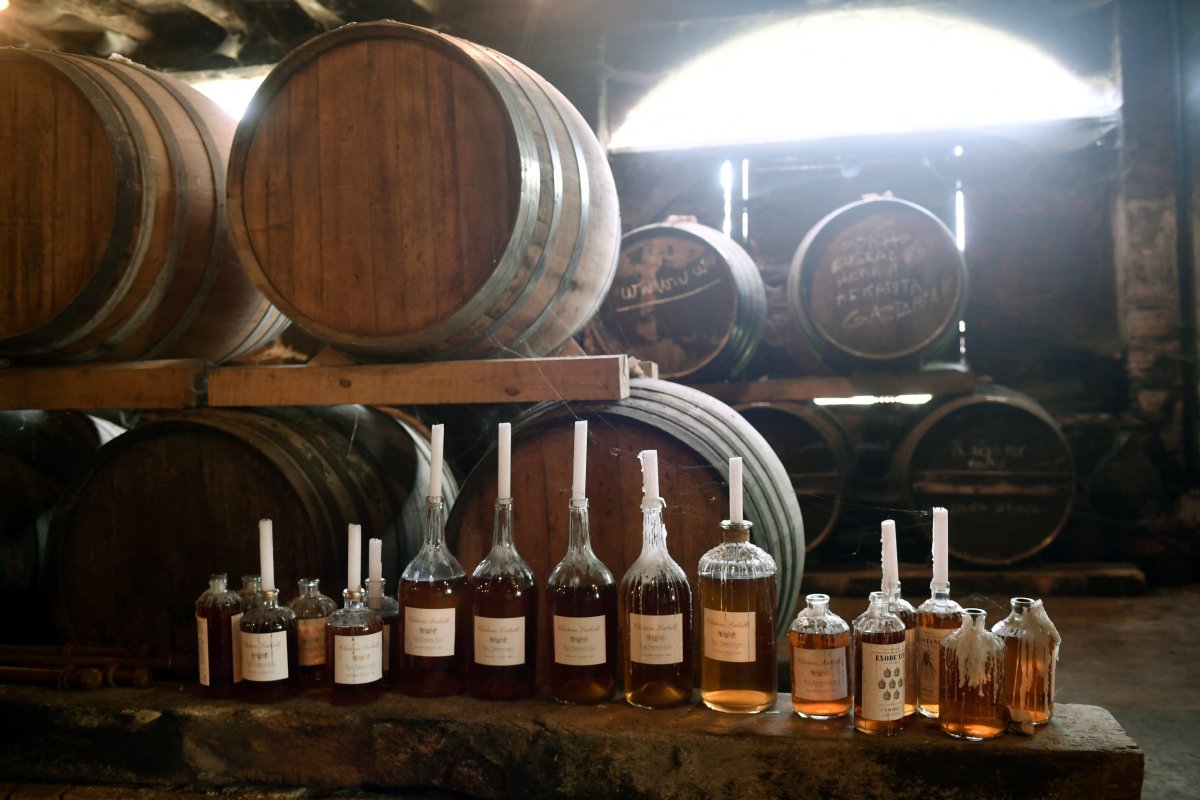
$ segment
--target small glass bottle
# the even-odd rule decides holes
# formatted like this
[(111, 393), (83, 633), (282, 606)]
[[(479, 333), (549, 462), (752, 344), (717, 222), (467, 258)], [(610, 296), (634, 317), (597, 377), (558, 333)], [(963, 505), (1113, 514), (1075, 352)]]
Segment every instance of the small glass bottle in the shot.
[(1023, 597), (1011, 598), (1011, 614), (993, 626), (992, 632), (1001, 638), (1005, 645), (1004, 677), (1002, 698), (1008, 715), (1010, 731), (1031, 734), (1053, 718), (1053, 698), (1055, 687), (1055, 669), (1058, 658), (1061, 636), (1045, 611), (1042, 601)]
[(698, 565), (698, 587), (701, 633), (701, 667), (700, 690), (702, 702), (714, 710), (737, 713), (757, 713), (773, 707), (777, 698), (778, 674), (775, 649), (776, 563), (767, 552), (749, 541), (752, 522), (723, 520), (721, 524), (723, 542), (703, 555)]
[(392, 665), (400, 662), (400, 638), (398, 634), (399, 627), (400, 607), (398, 600), (387, 595), (385, 590), (386, 580), (381, 578), (367, 578), (367, 607), (380, 615), (383, 623), (383, 678), (385, 686), (394, 685), (395, 677)]
[(241, 680), (240, 623), (243, 613), (243, 603), (239, 594), (227, 588), (227, 574), (219, 573), (210, 576), (208, 589), (197, 599), (195, 606), (197, 627), (199, 680), (202, 694), (209, 697), (228, 697)]
[(373, 700), (381, 693), (383, 684), (383, 637), (384, 623), (379, 613), (367, 607), (361, 586), (343, 590), (344, 605), (327, 619), (327, 662), (330, 668), (334, 702), (349, 703)]
[(850, 687), (850, 628), (844, 620), (829, 610), (829, 596), (824, 594), (808, 594), (806, 598), (806, 608), (800, 611), (789, 630), (793, 710), (799, 717), (822, 720), (844, 717), (851, 709), (853, 702)]
[(930, 585), (931, 596), (917, 608), (918, 623), (917, 640), (917, 680), (919, 695), (918, 712), (927, 718), (938, 719), (939, 713), (940, 671), (941, 667), (940, 642), (961, 625), (962, 607), (949, 597), (949, 582), (932, 581)]
[(961, 627), (944, 638), (940, 646), (939, 722), (942, 730), (953, 738), (978, 741), (998, 736), (1005, 732), (1005, 718), (1002, 698), (1005, 650), (1003, 640), (986, 629), (986, 611), (978, 608), (966, 608), (961, 615)]
[(662, 518), (663, 501), (658, 495), (657, 452), (651, 450), (640, 453), (647, 485), (642, 503), (643, 521), (643, 545), (640, 555), (623, 577), (620, 596), (620, 621), (624, 655), (624, 690), (627, 701), (634, 706), (649, 709), (663, 709), (690, 703), (693, 687), (692, 636), (692, 596), (686, 574), (670, 556), (666, 542), (667, 534)]
[(328, 680), (326, 665), (326, 619), (337, 610), (336, 601), (319, 591), (319, 578), (303, 578), (298, 581), (299, 595), (286, 604), (297, 616), (298, 666), (299, 681), (304, 686), (312, 687), (324, 685)]
[(262, 605), (244, 613), (240, 625), (242, 657), (243, 697), (252, 702), (274, 702), (290, 696), (294, 693), (298, 671), (298, 649), (296, 615), (291, 609), (278, 604), (278, 594), (275, 588), (262, 591)]
[(261, 576), (257, 574), (249, 574), (241, 576), (241, 586), (238, 591), (239, 594), (242, 598), (244, 611), (247, 612), (262, 605), (262, 592), (263, 588)]
[(903, 622), (890, 609), (888, 594), (881, 591), (871, 593), (868, 610), (856, 620), (854, 630), (854, 724), (856, 729), (865, 733), (888, 736), (899, 734), (903, 730), (905, 675), (905, 630)]
[(497, 498), (495, 506), (493, 547), (475, 568), (469, 581), (471, 613), (471, 651), (467, 660), (466, 690), (473, 697), (490, 700), (508, 700), (529, 697), (536, 691), (537, 589), (533, 573), (517, 551), (513, 539), (513, 499)]

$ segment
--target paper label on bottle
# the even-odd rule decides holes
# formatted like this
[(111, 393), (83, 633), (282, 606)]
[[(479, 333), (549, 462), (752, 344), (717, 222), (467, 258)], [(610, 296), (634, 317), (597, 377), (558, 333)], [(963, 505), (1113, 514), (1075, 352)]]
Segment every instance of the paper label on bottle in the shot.
[(409, 655), (421, 657), (445, 657), (454, 655), (455, 639), (455, 618), (456, 610), (452, 608), (441, 609), (435, 608), (431, 609), (411, 607), (405, 607), (404, 652)]
[(385, 673), (390, 671), (390, 643), (393, 625), (389, 622), (385, 622), (383, 630), (383, 652), (382, 656), (383, 662), (383, 669)]
[(197, 628), (199, 683), (203, 686), (211, 686), (209, 658), (209, 650), (207, 626), (207, 620), (197, 615), (196, 618)]
[(556, 663), (569, 666), (588, 666), (604, 664), (606, 660), (606, 628), (604, 615), (584, 617), (576, 617), (553, 615), (554, 657)]
[(710, 659), (727, 662), (747, 663), (755, 661), (754, 633), (756, 612), (728, 612), (705, 608), (703, 612), (704, 629), (703, 636), (704, 656)]
[(907, 677), (905, 691), (905, 702), (911, 706), (915, 706), (918, 702), (918, 686), (916, 682), (917, 678), (918, 664), (917, 637), (917, 626), (905, 630), (905, 673)]
[(862, 643), (862, 706), (864, 719), (876, 721), (890, 721), (902, 719), (904, 715), (905, 668), (905, 644), (901, 642), (894, 644)]
[(928, 707), (939, 703), (940, 670), (940, 641), (956, 629), (920, 628), (917, 639), (919, 700), (922, 706)]
[(381, 680), (383, 675), (383, 632), (379, 631), (371, 634), (346, 636), (340, 635), (333, 635), (334, 675), (334, 682), (340, 684), (364, 684)]
[(287, 631), (279, 631), (268, 633), (257, 633), (241, 632), (243, 676), (246, 681), (265, 682), (288, 679)]
[(326, 617), (297, 619), (298, 633), (299, 666), (314, 666), (326, 664)]
[(525, 629), (526, 621), (523, 616), (506, 618), (498, 618), (474, 616), (474, 661), (478, 664), (492, 666), (517, 666), (525, 663)]
[(232, 669), (233, 681), (235, 684), (240, 683), (243, 679), (243, 669), (242, 638), (240, 628), (240, 623), (243, 617), (243, 612), (239, 613), (231, 617)]
[(829, 649), (817, 649), (793, 648), (793, 696), (811, 701), (827, 701), (843, 699), (849, 695), (847, 661), (847, 648), (845, 646)]
[(681, 613), (665, 615), (648, 615), (629, 613), (630, 642), (630, 657), (632, 661), (644, 664), (674, 664), (681, 663), (683, 659), (683, 621)]

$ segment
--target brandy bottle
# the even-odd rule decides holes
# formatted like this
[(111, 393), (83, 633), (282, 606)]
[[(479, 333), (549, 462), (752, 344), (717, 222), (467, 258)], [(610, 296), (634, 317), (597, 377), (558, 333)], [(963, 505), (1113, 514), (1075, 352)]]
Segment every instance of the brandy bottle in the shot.
[(262, 592), (262, 605), (244, 613), (240, 624), (242, 657), (243, 697), (250, 702), (275, 702), (294, 694), (298, 672), (298, 649), (296, 615), (291, 609), (278, 604), (277, 590), (270, 588)]
[(400, 605), (396, 599), (385, 593), (386, 580), (382, 577), (367, 579), (367, 607), (380, 615), (383, 623), (383, 678), (385, 687), (395, 683), (393, 664), (398, 664), (400, 659), (400, 642), (399, 629)]
[(1002, 696), (1009, 722), (1009, 729), (1015, 732), (1030, 733), (1049, 722), (1053, 716), (1054, 675), (1061, 641), (1061, 636), (1047, 615), (1041, 600), (1018, 597), (1011, 599), (1011, 614), (992, 627), (992, 632), (1001, 638), (1005, 646), (1004, 676)]
[(262, 595), (263, 585), (261, 576), (257, 574), (248, 574), (241, 576), (241, 586), (238, 591), (242, 599), (244, 612), (247, 612), (262, 605)]
[(939, 721), (942, 731), (954, 738), (975, 741), (996, 737), (1005, 732), (1005, 719), (1002, 695), (1004, 676), (1005, 645), (1001, 639), (986, 629), (986, 613), (983, 609), (966, 608), (961, 616), (961, 627), (945, 637), (940, 644), (941, 658), (939, 696)]
[(844, 620), (829, 610), (829, 596), (824, 594), (808, 594), (806, 598), (806, 608), (801, 610), (789, 628), (790, 657), (792, 684), (791, 690), (793, 710), (799, 717), (822, 720), (845, 716), (850, 710), (853, 703), (850, 688), (850, 628)]
[(380, 614), (366, 606), (361, 587), (347, 588), (343, 593), (344, 605), (327, 619), (327, 663), (331, 665), (331, 681), (334, 702), (348, 703), (372, 700), (380, 695), (383, 684), (383, 636), (384, 624)]
[(324, 685), (328, 679), (326, 672), (326, 622), (329, 616), (338, 609), (334, 600), (320, 591), (318, 578), (303, 578), (298, 581), (299, 595), (286, 604), (296, 615), (298, 650), (298, 679), (302, 686), (312, 687)]
[(942, 640), (961, 625), (962, 607), (949, 597), (949, 582), (932, 581), (930, 585), (931, 596), (917, 608), (918, 623), (917, 632), (917, 678), (919, 697), (918, 712), (928, 718), (937, 719), (939, 715), (939, 699), (941, 666), (940, 645)]
[(906, 656), (904, 623), (891, 611), (888, 594), (881, 592), (871, 592), (869, 606), (866, 612), (856, 620), (854, 630), (854, 724), (856, 729), (865, 733), (888, 736), (899, 734), (903, 729)]
[(239, 627), (243, 612), (243, 604), (240, 595), (227, 587), (227, 574), (219, 573), (210, 576), (208, 589), (197, 599), (195, 606), (197, 627), (199, 680), (202, 694), (209, 697), (228, 697), (241, 679), (241, 660)]

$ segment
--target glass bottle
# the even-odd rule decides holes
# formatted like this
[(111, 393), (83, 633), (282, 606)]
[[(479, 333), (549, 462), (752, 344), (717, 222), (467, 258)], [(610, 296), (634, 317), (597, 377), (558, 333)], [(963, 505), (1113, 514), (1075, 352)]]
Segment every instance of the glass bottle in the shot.
[(931, 596), (917, 608), (918, 625), (917, 634), (917, 680), (919, 697), (918, 712), (928, 718), (937, 719), (939, 715), (940, 657), (940, 642), (961, 625), (962, 607), (949, 597), (949, 582), (932, 581), (930, 585)]
[(513, 539), (513, 499), (498, 498), (495, 507), (493, 547), (476, 567), (469, 581), (471, 613), (471, 645), (467, 665), (466, 687), (469, 694), (480, 699), (507, 700), (529, 697), (536, 691), (537, 589), (533, 573), (517, 551)]
[(383, 623), (383, 678), (385, 687), (394, 684), (395, 677), (392, 665), (399, 663), (400, 653), (400, 638), (398, 634), (399, 626), (400, 606), (397, 600), (387, 595), (385, 590), (386, 580), (382, 578), (368, 578), (366, 582), (367, 590), (367, 607), (380, 615)]
[(197, 599), (195, 606), (197, 628), (199, 680), (202, 694), (209, 697), (227, 697), (241, 680), (240, 623), (243, 613), (243, 603), (239, 594), (227, 588), (227, 574), (220, 573), (209, 576), (209, 588)]
[(366, 606), (361, 588), (357, 587), (343, 590), (344, 606), (330, 616), (326, 623), (326, 660), (329, 667), (334, 702), (361, 702), (375, 698), (380, 694), (383, 684), (383, 636), (384, 624), (380, 614)]
[(298, 673), (298, 649), (296, 615), (291, 609), (278, 604), (278, 590), (269, 589), (262, 591), (262, 605), (245, 612), (240, 624), (242, 657), (243, 697), (252, 702), (271, 702), (283, 699), (293, 694)]
[[(904, 716), (911, 719), (917, 711), (919, 693), (918, 684), (918, 658), (917, 635), (918, 618), (917, 611), (911, 604), (901, 596), (901, 589), (898, 577), (883, 580), (881, 588), (888, 596), (889, 611), (900, 619), (905, 628), (905, 657)], [(897, 575), (893, 564), (891, 575)]]
[(305, 686), (319, 686), (327, 682), (326, 657), (326, 619), (337, 610), (336, 602), (330, 597), (320, 592), (318, 578), (303, 578), (298, 581), (299, 595), (286, 604), (296, 615), (298, 650), (298, 681)]
[(402, 573), (398, 595), (403, 612), (399, 619), (402, 644), (396, 680), (399, 690), (407, 695), (423, 697), (448, 696), (462, 692), (463, 684), (468, 598), (465, 572), (446, 545), (444, 539), (445, 503), (440, 495), (426, 499), (423, 546)]
[(777, 696), (778, 674), (775, 649), (776, 563), (767, 552), (750, 542), (751, 522), (723, 520), (721, 524), (723, 542), (703, 555), (698, 565), (698, 586), (701, 634), (701, 667), (700, 690), (702, 702), (714, 710), (737, 713), (757, 713), (774, 706)]
[(262, 605), (262, 580), (260, 575), (256, 574), (249, 574), (241, 576), (241, 586), (238, 591), (243, 600), (243, 610), (247, 612)]
[(955, 738), (976, 741), (1000, 736), (1005, 730), (1004, 708), (1002, 700), (1005, 648), (1003, 640), (986, 629), (986, 611), (978, 608), (966, 608), (961, 615), (961, 627), (945, 637), (940, 646), (939, 721), (942, 731)]
[(1017, 732), (1030, 733), (1049, 722), (1053, 716), (1053, 698), (1055, 687), (1055, 668), (1058, 658), (1061, 636), (1045, 611), (1042, 601), (1023, 597), (1011, 598), (1011, 614), (992, 627), (992, 632), (1001, 638), (1005, 645), (1004, 679), (1002, 699), (1007, 711), (1010, 729)]
[(891, 612), (888, 594), (881, 591), (871, 593), (868, 610), (856, 620), (854, 628), (854, 724), (856, 729), (865, 733), (888, 736), (899, 734), (903, 729), (905, 676), (905, 628), (900, 618)]
[(573, 704), (594, 704), (609, 700), (615, 691), (618, 660), (617, 635), (617, 591), (613, 574), (595, 555), (590, 542), (588, 503), (586, 498), (572, 498), (569, 505), (568, 545), (566, 555), (554, 568), (547, 581), (545, 594), (551, 628), (553, 658), (550, 669), (550, 692), (558, 702)]
[(799, 717), (822, 720), (842, 717), (849, 712), (853, 703), (850, 687), (850, 628), (844, 620), (829, 610), (829, 596), (824, 594), (808, 594), (806, 598), (806, 608), (800, 611), (789, 630), (793, 710)]

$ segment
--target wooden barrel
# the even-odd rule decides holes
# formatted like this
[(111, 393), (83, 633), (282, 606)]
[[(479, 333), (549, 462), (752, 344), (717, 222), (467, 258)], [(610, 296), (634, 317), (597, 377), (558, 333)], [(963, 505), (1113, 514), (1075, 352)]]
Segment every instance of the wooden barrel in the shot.
[(739, 375), (753, 356), (763, 334), (766, 316), (766, 292), (756, 264), (742, 247), (719, 231), (690, 221), (647, 225), (623, 236), (616, 275), (609, 293), (585, 334), (586, 347), (593, 353), (629, 353), (658, 365), (661, 379), (721, 380)]
[(964, 561), (984, 565), (1010, 564), (1035, 555), (1053, 541), (1067, 521), (1073, 505), (1076, 477), (1072, 450), (1055, 420), (1032, 399), (1005, 387), (981, 386), (975, 393), (944, 398), (934, 402), (906, 434), (895, 451), (892, 472), (899, 494), (912, 508), (925, 511), (937, 505), (948, 508), (950, 523), (949, 552)]
[(0, 49), (0, 148), (8, 165), (0, 190), (0, 304), (0, 357), (24, 362), (188, 357), (222, 362), (255, 349), (279, 334), (288, 323), (257, 291), (238, 264), (229, 236), (225, 208), (225, 162), (235, 125), (212, 101), (178, 81), (127, 62), (14, 49)]
[(854, 451), (849, 434), (831, 412), (810, 402), (780, 400), (767, 402), (756, 402), (735, 406), (736, 410), (759, 432), (770, 445), (787, 471), (805, 522), (806, 551), (810, 552), (824, 540), (836, 526), (842, 513), (843, 502), (848, 499), (853, 473)]
[[(732, 408), (699, 391), (674, 383), (651, 379), (633, 379), (627, 400), (586, 404), (542, 403), (513, 420), (512, 469), (515, 544), (534, 572), (540, 587), (566, 551), (574, 424), (577, 419), (589, 420), (587, 471), (591, 539), (598, 557), (611, 569), (618, 581), (641, 552), (641, 470), (637, 455), (643, 449), (657, 449), (668, 549), (687, 574), (695, 592), (699, 557), (721, 542), (720, 521), (728, 516), (727, 460), (734, 455), (743, 456), (745, 517), (753, 522), (752, 539), (774, 556), (779, 570), (777, 631), (781, 636), (791, 622), (804, 566), (804, 524), (785, 469), (762, 436)], [(490, 549), (497, 480), (494, 450), (468, 476), (447, 524), (447, 538), (469, 573)], [(544, 619), (540, 620), (540, 642), (549, 642)]]
[[(428, 492), (430, 452), (427, 440), (401, 418), (362, 405), (307, 409), (233, 410), (203, 409), (165, 417), (135, 428), (100, 450), (93, 466), (61, 500), (51, 526), (47, 556), (55, 614), (61, 634), (84, 644), (122, 644), (137, 640), (167, 653), (195, 651), (194, 602), (212, 572), (228, 572), (232, 577), (259, 571), (257, 520), (265, 517), (274, 520), (276, 582), (284, 600), (294, 597), (299, 577), (319, 577), (325, 593), (339, 598), (346, 579), (346, 525), (352, 522), (362, 524), (364, 537), (383, 538), (384, 576), (393, 591), (400, 571), (420, 544), (423, 502)], [(447, 471), (443, 478), (446, 499), (452, 502), (457, 486)]]
[(620, 233), (615, 186), (603, 151), (580, 115), (560, 93), (526, 67), (494, 51), (419, 27), (381, 22), (347, 26), (316, 37), (292, 52), (269, 73), (239, 125), (230, 162), (229, 199), (233, 232), (244, 264), (255, 282), (297, 325), (353, 354), (414, 360), (550, 354), (566, 342), (595, 314), (613, 279)]
[(829, 214), (808, 232), (796, 251), (788, 274), (787, 297), (793, 318), (802, 335), (822, 360), (834, 367), (870, 369), (912, 364), (941, 354), (956, 335), (967, 301), (967, 269), (952, 234), (935, 215), (915, 204), (895, 199), (871, 199), (849, 204)]

